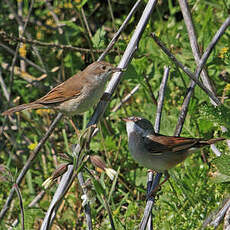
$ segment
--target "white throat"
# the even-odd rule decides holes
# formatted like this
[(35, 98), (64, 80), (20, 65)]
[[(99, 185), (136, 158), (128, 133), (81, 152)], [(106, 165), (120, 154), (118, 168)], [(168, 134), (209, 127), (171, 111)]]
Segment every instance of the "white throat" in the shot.
[(126, 128), (128, 136), (130, 136), (130, 134), (134, 132), (135, 133), (137, 133), (142, 136), (145, 134), (145, 130), (144, 130), (137, 125), (132, 121), (128, 121), (127, 123), (126, 121)]

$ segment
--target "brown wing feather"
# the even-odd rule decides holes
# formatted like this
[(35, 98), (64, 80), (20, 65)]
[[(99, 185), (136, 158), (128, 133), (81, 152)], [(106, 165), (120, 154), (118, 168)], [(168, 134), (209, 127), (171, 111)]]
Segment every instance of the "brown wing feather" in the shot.
[(161, 153), (168, 152), (175, 152), (187, 149), (195, 145), (199, 142), (200, 139), (192, 138), (176, 137), (172, 137), (160, 135), (149, 135), (143, 139), (146, 145), (145, 145), (149, 152), (150, 151), (152, 153), (156, 153), (163, 152)]
[(78, 72), (77, 74), (73, 76), (64, 82), (54, 88), (44, 96), (33, 103), (37, 103), (42, 104), (44, 105), (47, 104), (60, 103), (75, 97), (79, 96), (81, 92), (81, 90), (84, 84), (84, 80), (82, 78), (81, 81), (82, 84), (79, 84), (79, 81), (81, 77)]

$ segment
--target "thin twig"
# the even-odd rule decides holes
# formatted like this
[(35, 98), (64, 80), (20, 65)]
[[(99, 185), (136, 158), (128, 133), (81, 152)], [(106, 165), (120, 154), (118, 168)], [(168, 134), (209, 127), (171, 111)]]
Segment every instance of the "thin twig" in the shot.
[(95, 61), (95, 58), (93, 50), (92, 42), (90, 38), (92, 38), (92, 35), (90, 30), (89, 27), (84, 11), (83, 6), (82, 6), (80, 11), (78, 7), (75, 7), (76, 10), (75, 10), (77, 14), (81, 24), (82, 28), (84, 28), (84, 30), (88, 33), (84, 33), (84, 35), (87, 41), (89, 48), (90, 48), (89, 51), (91, 55), (93, 61)]
[[(19, 17), (15, 11), (13, 6), (11, 2), (12, 1), (7, 0), (4, 0), (9, 7), (9, 8), (11, 12), (14, 16), (17, 22), (20, 26), (23, 26), (23, 22), (20, 17)], [(42, 65), (43, 69), (45, 69), (45, 66), (40, 55), (39, 54), (39, 53), (36, 47), (34, 46), (32, 46), (33, 49), (35, 53), (38, 58), (38, 59)], [(31, 38), (30, 32), (29, 34), (26, 30), (25, 32), (25, 34), (30, 40)], [(26, 18), (25, 22), (27, 20)], [(44, 72), (47, 73), (47, 71)]]
[(0, 83), (3, 91), (3, 95), (4, 95), (7, 101), (8, 103), (10, 99), (10, 96), (8, 92), (7, 88), (2, 77), (2, 71), (0, 67)]
[(154, 128), (156, 133), (159, 133), (160, 129), (161, 116), (162, 112), (163, 105), (165, 92), (170, 68), (168, 67), (164, 67), (164, 73), (160, 87), (159, 92), (158, 102), (157, 106), (157, 110), (156, 115)]
[[(21, 1), (17, 1), (18, 11), (18, 16), (22, 18), (23, 18), (23, 2)], [(18, 27), (19, 38), (23, 37), (23, 33), (24, 33), (22, 24), (19, 24)], [(20, 61), (20, 67), (21, 71), (22, 71), (26, 72), (26, 68), (25, 61), (21, 60)], [(22, 48), (23, 47), (23, 43), (20, 43), (19, 46), (19, 48)], [(26, 23), (28, 23), (28, 16), (27, 19), (25, 22)]]
[(228, 198), (225, 202), (221, 204), (221, 208), (219, 208), (218, 212), (214, 214), (213, 214), (207, 218), (206, 219), (203, 224), (203, 228), (201, 229), (206, 229), (208, 225), (213, 226), (215, 228), (217, 228), (220, 223), (223, 219), (225, 215), (225, 214), (230, 207), (230, 199)]
[(145, 81), (149, 90), (151, 98), (154, 104), (157, 105), (157, 101), (155, 97), (151, 86), (149, 82), (149, 76), (144, 76)]
[(124, 97), (120, 102), (120, 103), (115, 106), (112, 110), (112, 112), (115, 112), (120, 109), (122, 105), (128, 101), (138, 90), (140, 86), (140, 84), (137, 84), (131, 91), (131, 92)]
[(112, 48), (118, 39), (121, 33), (125, 28), (131, 18), (137, 9), (141, 1), (142, 0), (138, 0), (133, 7), (124, 21), (121, 26), (118, 30), (114, 35), (112, 39), (109, 44), (105, 50), (100, 56), (98, 59), (98, 61), (99, 61), (103, 60), (105, 56)]
[(24, 211), (22, 197), (20, 190), (17, 184), (13, 184), (15, 185), (13, 186), (15, 189), (18, 196), (20, 205), (21, 217), (21, 224), (22, 224), (21, 226), (22, 230), (26, 229), (25, 228), (24, 219)]
[[(140, 224), (139, 229), (140, 230), (145, 230), (149, 219), (152, 208), (154, 204), (155, 200), (153, 196), (152, 196), (148, 199), (144, 212), (143, 217)], [(157, 173), (155, 177), (151, 186), (150, 191), (153, 191), (153, 187), (154, 188), (159, 184), (162, 174), (163, 173)], [(149, 176), (151, 180), (151, 175), (149, 175)]]
[(107, 200), (105, 196), (102, 195), (102, 198), (104, 202), (105, 206), (106, 209), (108, 213), (111, 226), (111, 229), (114, 230), (115, 230), (115, 226), (111, 210)]
[(45, 194), (45, 190), (41, 190), (36, 196), (29, 204), (28, 207), (30, 208), (35, 207), (36, 204), (42, 199)]
[[(85, 217), (86, 215), (86, 221), (88, 229), (88, 230), (92, 230), (93, 229), (92, 226), (92, 222), (91, 211), (90, 206), (88, 201), (87, 203), (84, 207)], [(87, 194), (87, 188), (85, 187), (84, 180), (82, 173), (81, 171), (78, 175), (78, 180), (80, 185), (82, 189), (84, 194)]]
[[(201, 58), (198, 66), (197, 67), (196, 71), (195, 76), (199, 76), (199, 75), (212, 51), (214, 47), (218, 41), (224, 33), (226, 30), (230, 25), (230, 15), (224, 22), (221, 26), (219, 30), (216, 33), (206, 49)], [(217, 105), (219, 105), (218, 102)]]
[(223, 230), (230, 230), (230, 206), (226, 212), (224, 220), (224, 226)]
[[(28, 59), (23, 57), (19, 55), (18, 54), (18, 58), (24, 60), (24, 61), (38, 70), (43, 73), (46, 73), (46, 70), (34, 63)], [(15, 55), (15, 51), (10, 48), (1, 42), (0, 41), (0, 46), (3, 48), (9, 53), (13, 55)]]
[[(90, 29), (86, 16), (84, 10), (83, 6), (81, 9), (81, 14), (79, 14), (79, 18), (81, 22), (82, 26), (82, 27), (88, 32), (83, 34), (86, 34), (86, 38), (91, 51), (90, 53), (91, 53), (92, 60), (95, 61), (95, 57), (93, 51), (92, 53), (93, 48), (92, 43), (92, 37), (93, 37), (91, 32)], [(82, 20), (83, 17), (83, 22)], [(87, 35), (88, 33), (88, 37)]]
[[(52, 133), (56, 125), (63, 115), (60, 113), (59, 113), (52, 123), (44, 136), (40, 141), (36, 147), (34, 151), (30, 156), (26, 163), (22, 169), (19, 175), (16, 180), (16, 184), (19, 186), (21, 184), (22, 180), (29, 169), (32, 163), (37, 156), (41, 148), (42, 148), (46, 141)], [(14, 186), (11, 190), (9, 195), (0, 213), (0, 223), (10, 206), (11, 201), (12, 201), (15, 190)]]
[(92, 40), (92, 36), (93, 37), (88, 23), (84, 10), (83, 6), (81, 9), (81, 11), (83, 19), (84, 22), (88, 33), (90, 39)]
[[(94, 50), (84, 48), (76, 47), (69, 45), (65, 45), (52, 43), (44, 42), (39, 41), (25, 38), (19, 38), (12, 35), (8, 35), (5, 31), (1, 30), (0, 32), (0, 36), (4, 41), (8, 41), (13, 42), (11, 41), (27, 43), (29, 44), (41, 46), (54, 48), (63, 49), (74, 51), (76, 51), (86, 53), (90, 53), (91, 51), (95, 53), (101, 53), (105, 51), (104, 49), (92, 49)], [(111, 50), (111, 52), (115, 52), (117, 51)]]
[(63, 30), (60, 26), (61, 22), (60, 24), (59, 19), (58, 17), (55, 13), (52, 6), (49, 1), (45, 1), (46, 5), (50, 12), (54, 20), (58, 26), (58, 30), (59, 34), (63, 34)]
[[(230, 18), (229, 16), (221, 26), (219, 30), (217, 31), (212, 40), (207, 48), (205, 52), (202, 56), (200, 60), (199, 64), (196, 69), (195, 73), (195, 77), (198, 77), (200, 73), (200, 72), (208, 58), (213, 47), (217, 42), (223, 34), (225, 30), (226, 30), (230, 23)], [(174, 131), (174, 135), (178, 136), (180, 133), (186, 117), (191, 96), (192, 96), (194, 87), (195, 87), (195, 83), (193, 81), (190, 85), (189, 89), (184, 99), (181, 110), (178, 120), (175, 132)], [(219, 105), (216, 103), (215, 101), (216, 105)]]
[(160, 40), (153, 32), (152, 34), (151, 34), (154, 40), (157, 44), (168, 56), (171, 60), (187, 74), (202, 90), (214, 101), (215, 101), (215, 103), (219, 105), (220, 103), (219, 99), (208, 89), (201, 83), (191, 71), (180, 62), (176, 59), (176, 58)]
[[(180, 7), (182, 12), (185, 24), (187, 29), (188, 35), (190, 42), (190, 44), (195, 61), (198, 66), (201, 56), (198, 44), (194, 26), (192, 20), (192, 18), (187, 1), (185, 0), (179, 0)], [(207, 71), (204, 68), (201, 73), (201, 78), (203, 82), (203, 83), (208, 89), (214, 93), (215, 91), (215, 89), (209, 78)]]

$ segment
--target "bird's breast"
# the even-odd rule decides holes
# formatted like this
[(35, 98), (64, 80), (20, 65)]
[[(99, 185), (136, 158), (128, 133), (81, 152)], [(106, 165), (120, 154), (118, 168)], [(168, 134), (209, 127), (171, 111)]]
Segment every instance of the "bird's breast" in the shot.
[(129, 140), (129, 149), (134, 159), (141, 165), (149, 169), (152, 169), (158, 172), (163, 172), (173, 167), (184, 160), (187, 156), (188, 154), (183, 153), (183, 151), (179, 153), (177, 152), (160, 152), (158, 153), (154, 151), (153, 153), (152, 153), (146, 149), (145, 144), (142, 140), (138, 135), (138, 134), (134, 132), (130, 132), (128, 136)]

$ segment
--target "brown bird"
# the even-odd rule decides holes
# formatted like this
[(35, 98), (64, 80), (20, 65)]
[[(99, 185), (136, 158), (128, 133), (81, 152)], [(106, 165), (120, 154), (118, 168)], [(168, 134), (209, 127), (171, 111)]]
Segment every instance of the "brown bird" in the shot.
[(71, 115), (80, 114), (90, 109), (93, 105), (97, 103), (103, 94), (105, 85), (107, 80), (110, 73), (115, 72), (122, 71), (122, 69), (113, 67), (111, 64), (103, 61), (99, 61), (91, 64), (81, 72), (79, 72), (73, 76), (57, 86), (50, 91), (44, 96), (35, 101), (28, 104), (23, 104), (12, 108), (2, 113), (2, 115), (9, 115), (15, 112), (28, 109), (51, 108), (59, 111), (67, 115)]

